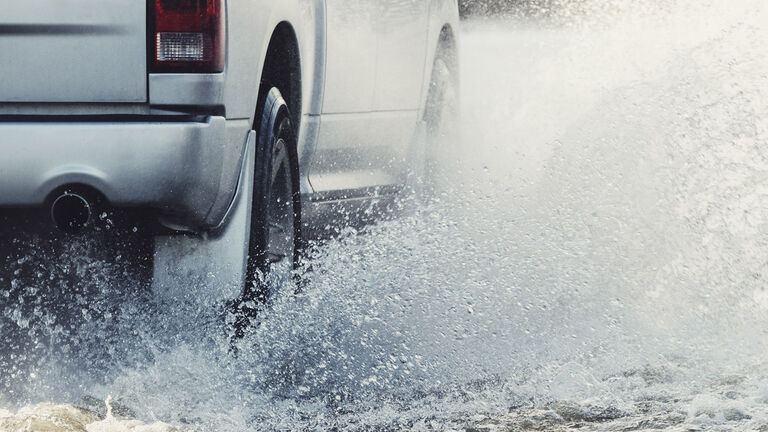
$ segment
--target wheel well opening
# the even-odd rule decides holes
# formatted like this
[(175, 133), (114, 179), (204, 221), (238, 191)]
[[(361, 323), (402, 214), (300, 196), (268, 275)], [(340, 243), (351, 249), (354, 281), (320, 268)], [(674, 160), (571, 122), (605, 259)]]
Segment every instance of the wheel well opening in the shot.
[(298, 42), (295, 31), (289, 23), (283, 22), (276, 27), (270, 40), (261, 77), (256, 115), (254, 119), (254, 129), (258, 128), (267, 94), (272, 87), (278, 88), (289, 107), (294, 131), (297, 135), (300, 123), (302, 103), (300, 58)]

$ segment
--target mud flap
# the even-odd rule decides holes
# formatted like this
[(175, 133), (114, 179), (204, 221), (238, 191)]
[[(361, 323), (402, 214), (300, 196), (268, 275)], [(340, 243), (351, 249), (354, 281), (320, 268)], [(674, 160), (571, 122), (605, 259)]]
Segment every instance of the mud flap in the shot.
[(153, 283), (152, 287), (156, 297), (159, 301), (196, 303), (204, 307), (218, 305), (241, 296), (245, 279), (249, 238), (255, 161), (256, 132), (251, 131), (248, 137), (245, 157), (239, 180), (237, 192), (226, 218), (219, 228), (203, 234), (184, 234), (156, 237), (155, 242)]

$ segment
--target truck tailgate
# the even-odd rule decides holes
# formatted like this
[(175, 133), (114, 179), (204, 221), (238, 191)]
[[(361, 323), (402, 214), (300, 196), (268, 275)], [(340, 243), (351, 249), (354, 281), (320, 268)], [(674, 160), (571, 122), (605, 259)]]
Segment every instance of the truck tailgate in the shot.
[(3, 1), (0, 14), (0, 102), (73, 102), (77, 103), (98, 102), (143, 102), (147, 101), (146, 12), (146, 0), (35, 0)]

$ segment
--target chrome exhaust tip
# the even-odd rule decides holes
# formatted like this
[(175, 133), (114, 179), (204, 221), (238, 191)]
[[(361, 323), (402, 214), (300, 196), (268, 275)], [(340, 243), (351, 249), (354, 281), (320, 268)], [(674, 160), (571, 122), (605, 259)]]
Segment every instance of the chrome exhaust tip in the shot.
[(51, 205), (50, 214), (53, 222), (57, 229), (68, 234), (75, 234), (79, 232), (89, 223), (91, 216), (91, 204), (82, 196), (75, 193), (66, 192), (56, 198)]

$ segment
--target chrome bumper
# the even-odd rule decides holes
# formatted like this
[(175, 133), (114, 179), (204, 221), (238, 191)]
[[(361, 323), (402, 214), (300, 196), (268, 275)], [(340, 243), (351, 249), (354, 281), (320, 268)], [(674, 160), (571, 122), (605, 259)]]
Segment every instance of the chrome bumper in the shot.
[(74, 184), (87, 185), (101, 192), (113, 206), (156, 208), (178, 227), (193, 230), (203, 230), (218, 225), (225, 216), (234, 196), (250, 124), (245, 120), (235, 121), (213, 116), (196, 120), (172, 121), (167, 118), (92, 122), (24, 121), (0, 122), (0, 207), (27, 207), (43, 205), (51, 193), (61, 187)]

